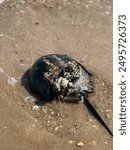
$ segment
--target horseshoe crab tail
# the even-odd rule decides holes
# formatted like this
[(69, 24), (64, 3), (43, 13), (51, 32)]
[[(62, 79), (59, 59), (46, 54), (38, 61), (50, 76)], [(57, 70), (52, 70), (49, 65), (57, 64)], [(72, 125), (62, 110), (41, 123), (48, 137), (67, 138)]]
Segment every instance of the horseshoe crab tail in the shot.
[(81, 96), (84, 101), (85, 106), (89, 109), (94, 116), (104, 127), (113, 138), (113, 134), (109, 128), (103, 120), (102, 118), (98, 113), (94, 107), (86, 97), (83, 93), (82, 96)]

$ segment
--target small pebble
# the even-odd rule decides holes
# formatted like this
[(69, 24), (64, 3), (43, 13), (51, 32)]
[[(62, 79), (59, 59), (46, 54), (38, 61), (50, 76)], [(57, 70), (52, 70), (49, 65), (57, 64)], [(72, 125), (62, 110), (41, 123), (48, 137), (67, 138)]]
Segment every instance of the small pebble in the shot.
[(79, 147), (83, 147), (84, 145), (84, 143), (80, 141), (81, 142), (76, 143), (76, 146)]
[(47, 113), (48, 109), (48, 106), (43, 106), (42, 109), (44, 112), (45, 113)]
[(74, 141), (70, 140), (69, 142), (70, 144), (74, 143)]
[(47, 126), (50, 126), (50, 121), (47, 121)]
[(108, 114), (106, 114), (107, 118), (110, 119), (110, 115)]
[(91, 4), (94, 2), (91, 0), (89, 1), (87, 2)]
[(97, 125), (93, 124), (93, 127), (96, 128), (96, 126)]
[(68, 131), (71, 133), (75, 133), (75, 131), (76, 133), (75, 128), (72, 128)]
[(90, 122), (92, 122), (92, 119), (89, 119)]
[(106, 108), (106, 112), (111, 112), (111, 110), (107, 109)]
[(63, 8), (62, 7), (58, 7), (59, 10)]
[(34, 102), (35, 100), (32, 96), (28, 96), (24, 98), (24, 101), (27, 102)]
[(12, 37), (10, 39), (14, 41), (16, 39)]
[(108, 144), (107, 140), (106, 142), (105, 140), (105, 144)]
[(0, 69), (0, 73), (4, 73), (4, 71), (1, 67)]
[(20, 13), (24, 14), (25, 12), (26, 11), (20, 10)]
[(96, 141), (92, 141), (92, 144), (95, 145), (96, 145)]
[(106, 11), (105, 14), (109, 15), (111, 13), (108, 11)]
[(11, 86), (15, 86), (15, 85), (18, 81), (14, 78), (13, 77), (9, 77), (7, 80), (8, 84)]
[(109, 90), (106, 90), (102, 93), (106, 94), (108, 91)]
[(35, 127), (35, 124), (31, 125), (34, 127)]
[(75, 123), (74, 124), (75, 128), (78, 129), (79, 128), (79, 124)]
[(56, 132), (59, 128), (58, 125), (55, 129)]
[(5, 35), (1, 34), (0, 33), (0, 37), (3, 37)]
[(90, 6), (86, 4), (85, 7), (88, 8)]
[(57, 113), (57, 116), (60, 117), (60, 113)]
[(33, 106), (32, 110), (34, 110), (34, 111), (39, 109), (39, 106), (35, 105), (36, 106)]
[(103, 86), (106, 84), (103, 82), (102, 85)]
[(55, 113), (52, 111), (51, 114), (52, 115)]
[(20, 64), (20, 66), (25, 66), (25, 64)]

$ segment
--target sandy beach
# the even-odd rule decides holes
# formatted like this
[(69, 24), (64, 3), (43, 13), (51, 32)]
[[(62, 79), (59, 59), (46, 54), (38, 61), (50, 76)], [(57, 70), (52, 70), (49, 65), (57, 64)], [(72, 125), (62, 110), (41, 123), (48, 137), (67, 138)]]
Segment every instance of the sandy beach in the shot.
[(88, 97), (111, 130), (112, 130), (112, 52), (112, 0), (6, 0), (4, 1), (0, 1), (0, 150), (64, 150), (112, 150), (112, 138), (99, 122), (91, 115), (83, 103), (75, 104), (65, 104), (67, 103), (53, 101), (44, 105), (37, 103), (35, 98), (31, 96), (23, 86), (21, 80), (25, 72), (31, 67), (35, 60), (44, 55), (55, 53), (60, 54), (67, 54), (78, 61), (88, 70), (93, 74), (93, 80), (95, 87), (95, 92)]

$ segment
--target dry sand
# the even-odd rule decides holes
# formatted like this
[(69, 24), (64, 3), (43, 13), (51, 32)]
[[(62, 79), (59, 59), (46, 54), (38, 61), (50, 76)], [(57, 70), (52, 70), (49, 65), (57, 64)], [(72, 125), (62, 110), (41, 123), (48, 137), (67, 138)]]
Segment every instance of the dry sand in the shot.
[[(76, 150), (80, 149), (85, 150), (112, 150), (112, 138), (96, 119), (91, 115), (83, 104), (84, 103), (74, 104), (67, 104), (60, 102), (53, 102), (42, 106), (36, 105), (35, 101), (21, 84), (21, 78), (26, 71), (33, 63), (40, 56), (52, 53), (60, 53), (69, 55), (79, 61), (94, 75), (95, 91), (89, 98), (98, 111), (112, 130), (112, 0), (6, 0), (0, 4), (0, 97), (0, 150), (62, 150)], [(78, 141), (80, 146), (77, 145)]]

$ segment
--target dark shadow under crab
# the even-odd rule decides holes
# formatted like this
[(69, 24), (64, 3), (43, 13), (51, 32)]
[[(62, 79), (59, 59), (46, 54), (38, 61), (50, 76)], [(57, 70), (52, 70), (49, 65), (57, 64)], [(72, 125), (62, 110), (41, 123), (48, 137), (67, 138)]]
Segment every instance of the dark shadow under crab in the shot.
[(24, 75), (22, 79), (22, 85), (27, 89), (30, 94), (34, 95), (39, 99), (43, 100), (43, 104), (49, 101), (56, 100), (61, 100), (65, 102), (68, 102), (77, 103), (82, 100), (86, 106), (89, 110), (106, 129), (112, 136), (112, 133), (96, 110), (87, 98), (89, 93), (93, 92), (94, 89), (91, 81), (92, 75), (92, 74), (87, 71), (82, 65), (75, 60), (71, 58), (66, 55), (55, 54), (51, 54), (49, 55), (43, 56), (36, 61), (33, 65)]

